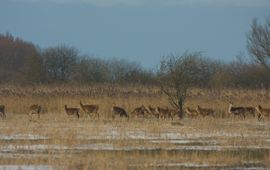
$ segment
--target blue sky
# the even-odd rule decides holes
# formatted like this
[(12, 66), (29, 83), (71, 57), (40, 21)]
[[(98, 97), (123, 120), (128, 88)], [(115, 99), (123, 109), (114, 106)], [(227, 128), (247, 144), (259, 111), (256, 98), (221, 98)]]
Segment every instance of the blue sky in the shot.
[(201, 51), (204, 56), (227, 61), (234, 59), (241, 52), (246, 53), (246, 35), (250, 28), (250, 24), (255, 17), (263, 21), (263, 19), (270, 16), (270, 0), (0, 0), (0, 33), (10, 32), (12, 34), (39, 45), (40, 47), (44, 48), (61, 44), (65, 44), (77, 47), (84, 54), (88, 54), (97, 57), (108, 58), (115, 57), (137, 62), (148, 68), (155, 68), (163, 56), (173, 53), (180, 54), (186, 51)]

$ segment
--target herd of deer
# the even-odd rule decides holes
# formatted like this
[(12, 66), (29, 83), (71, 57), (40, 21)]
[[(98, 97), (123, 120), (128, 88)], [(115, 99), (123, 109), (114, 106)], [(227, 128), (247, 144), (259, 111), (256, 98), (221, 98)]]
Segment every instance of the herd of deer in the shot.
[[(234, 107), (232, 103), (230, 101), (229, 105), (228, 112), (230, 115), (238, 116), (244, 119), (249, 115), (256, 117), (256, 114), (259, 121), (265, 118), (268, 118), (269, 121), (270, 115), (270, 108), (264, 108), (260, 105), (258, 105), (255, 107), (244, 107), (242, 106)], [(189, 117), (195, 117), (200, 115), (204, 117), (207, 116), (214, 116), (215, 111), (213, 109), (207, 108), (202, 108), (199, 106), (198, 105), (196, 109), (192, 109), (188, 107), (186, 108), (186, 112)]]
[[(162, 119), (170, 118), (172, 119), (179, 113), (179, 109), (171, 109), (167, 107), (166, 108), (158, 107), (154, 107), (150, 106), (146, 107), (143, 105), (136, 108), (130, 113), (130, 115), (138, 117), (154, 117)], [(256, 114), (259, 121), (266, 117), (269, 121), (270, 115), (270, 108), (263, 108), (260, 104), (255, 107), (241, 107), (243, 106), (234, 107), (230, 101), (229, 105), (228, 112), (231, 115), (238, 116), (244, 119), (249, 115), (256, 117)], [(205, 117), (206, 116), (215, 116), (215, 110), (210, 108), (203, 108), (198, 105), (197, 108), (193, 109), (189, 107), (185, 109), (187, 116), (193, 118), (199, 116)], [(80, 100), (80, 106), (84, 113), (90, 116), (94, 116), (99, 118), (99, 112), (98, 114), (99, 106), (97, 105), (84, 105)], [(113, 106), (111, 111), (113, 120), (117, 116), (129, 118), (129, 114), (125, 111), (125, 109), (118, 106)], [(65, 104), (64, 108), (67, 115), (72, 116), (80, 117), (80, 108), (69, 107)], [(43, 107), (37, 104), (30, 106), (29, 109), (28, 115), (31, 116), (34, 114), (37, 114), (39, 119), (42, 108)], [(0, 117), (6, 118), (5, 107), (4, 105), (0, 105)]]

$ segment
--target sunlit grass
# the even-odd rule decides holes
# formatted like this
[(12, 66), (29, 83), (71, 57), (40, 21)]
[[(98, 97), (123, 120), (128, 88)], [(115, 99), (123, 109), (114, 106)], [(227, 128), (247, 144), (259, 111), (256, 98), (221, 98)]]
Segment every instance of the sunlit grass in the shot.
[[(8, 86), (0, 88), (0, 104), (5, 104), (7, 118), (0, 121), (0, 165), (48, 165), (56, 169), (111, 169), (154, 169), (158, 166), (189, 165), (200, 166), (222, 166), (231, 167), (246, 166), (247, 162), (259, 162), (258, 167), (269, 167), (270, 139), (270, 123), (266, 121), (258, 122), (256, 118), (250, 117), (244, 120), (237, 117), (229, 116), (227, 112), (228, 105), (227, 98), (237, 105), (254, 106), (259, 103), (265, 106), (269, 106), (267, 93), (262, 90), (247, 90), (225, 89), (221, 91), (216, 91), (193, 89), (187, 100), (186, 106), (194, 107), (199, 106), (213, 108), (216, 112), (216, 117), (209, 117), (185, 118), (181, 120), (179, 118), (162, 120), (154, 118), (132, 118), (128, 120), (124, 118), (111, 119), (111, 108), (113, 104), (123, 107), (130, 113), (136, 107), (143, 105), (170, 107), (166, 97), (160, 93), (157, 87), (113, 87), (108, 86), (96, 87), (51, 87), (47, 86), (33, 87), (18, 87)], [(67, 116), (64, 110), (65, 103), (71, 107), (79, 107), (80, 100), (88, 104), (99, 104), (100, 119), (88, 117), (81, 111), (81, 118)], [(32, 104), (41, 104), (44, 109), (39, 120), (36, 115), (27, 116), (28, 108)]]

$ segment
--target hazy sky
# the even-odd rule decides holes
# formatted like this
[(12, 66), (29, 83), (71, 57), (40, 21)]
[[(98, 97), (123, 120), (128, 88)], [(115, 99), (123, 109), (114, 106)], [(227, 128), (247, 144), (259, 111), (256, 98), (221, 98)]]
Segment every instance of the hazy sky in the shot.
[(136, 61), (146, 67), (153, 68), (158, 64), (163, 55), (167, 55), (171, 53), (182, 53), (186, 51), (202, 51), (204, 56), (211, 57), (228, 61), (234, 59), (237, 54), (246, 51), (246, 35), (249, 30), (252, 19), (256, 17), (261, 20), (270, 16), (270, 0), (0, 0), (0, 33), (9, 32), (14, 35), (37, 44), (43, 48), (61, 44), (65, 44), (77, 47), (82, 53), (104, 58), (116, 57)]

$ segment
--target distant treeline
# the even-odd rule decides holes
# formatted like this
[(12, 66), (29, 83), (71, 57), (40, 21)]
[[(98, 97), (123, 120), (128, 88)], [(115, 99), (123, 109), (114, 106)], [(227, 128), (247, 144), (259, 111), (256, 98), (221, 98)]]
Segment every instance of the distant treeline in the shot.
[[(108, 60), (82, 55), (76, 48), (65, 45), (41, 49), (36, 45), (18, 38), (13, 37), (10, 33), (0, 34), (0, 84), (62, 84), (66, 83), (73, 84), (111, 83), (128, 84), (137, 84), (154, 85), (158, 84), (160, 79), (158, 70), (150, 70), (143, 68), (140, 64), (115, 58)], [(235, 61), (228, 63), (222, 62), (200, 56), (193, 60), (192, 69), (199, 71), (200, 74), (196, 76), (198, 81), (194, 82), (194, 86), (199, 87), (210, 88), (238, 87), (243, 88), (268, 88), (270, 84), (270, 78), (269, 73), (260, 65), (254, 62), (241, 59), (236, 57)]]

